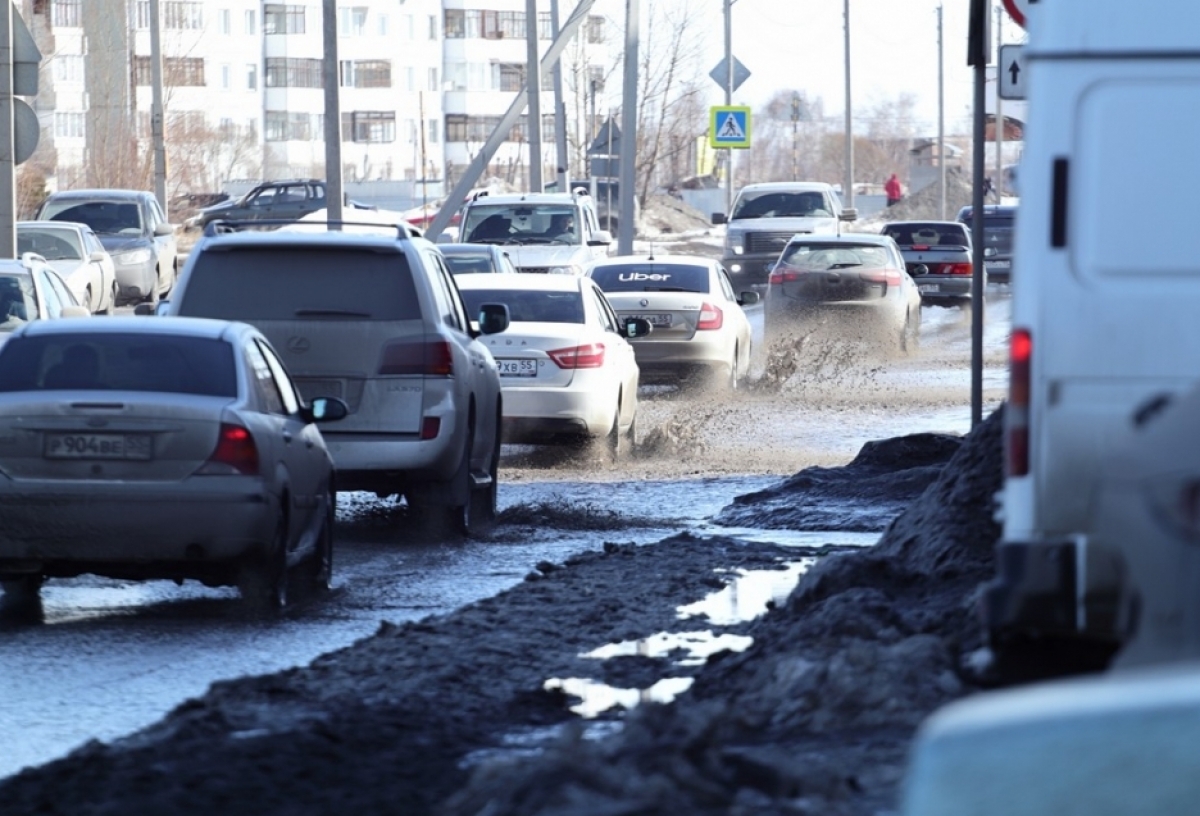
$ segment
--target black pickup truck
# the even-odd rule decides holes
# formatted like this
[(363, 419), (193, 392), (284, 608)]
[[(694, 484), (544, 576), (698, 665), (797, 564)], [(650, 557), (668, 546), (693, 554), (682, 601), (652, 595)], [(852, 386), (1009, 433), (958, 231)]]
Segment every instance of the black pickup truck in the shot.
[(970, 235), (965, 225), (955, 221), (899, 221), (885, 224), (882, 234), (892, 237), (899, 247), (909, 274), (917, 285), (923, 304), (956, 305), (969, 305), (972, 297), (973, 271)]

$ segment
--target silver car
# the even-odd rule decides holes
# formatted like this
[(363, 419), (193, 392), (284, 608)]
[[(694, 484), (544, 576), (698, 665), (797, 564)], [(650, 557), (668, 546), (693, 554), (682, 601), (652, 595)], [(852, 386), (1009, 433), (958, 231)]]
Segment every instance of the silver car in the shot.
[(0, 578), (7, 594), (35, 595), (44, 579), (90, 573), (124, 579), (197, 579), (210, 586), (235, 584), (256, 607), (277, 608), (287, 603), (289, 570), (302, 567), (305, 581), (315, 588), (329, 585), (332, 561), (334, 504), (333, 464), (316, 423), (344, 417), (347, 406), (336, 397), (303, 402), (273, 348), (257, 330), (246, 324), (210, 320), (116, 317), (99, 320), (36, 321), (18, 329), (0, 350), (0, 527)]
[(759, 303), (759, 294), (751, 291), (735, 294), (725, 270), (717, 261), (700, 256), (678, 255), (673, 256), (619, 257), (595, 262), (586, 273), (599, 285), (620, 317), (645, 317), (654, 328), (651, 334), (632, 341), (643, 384), (659, 381), (681, 382), (695, 379), (697, 375), (735, 390), (749, 373), (752, 349), (752, 328), (741, 306)]

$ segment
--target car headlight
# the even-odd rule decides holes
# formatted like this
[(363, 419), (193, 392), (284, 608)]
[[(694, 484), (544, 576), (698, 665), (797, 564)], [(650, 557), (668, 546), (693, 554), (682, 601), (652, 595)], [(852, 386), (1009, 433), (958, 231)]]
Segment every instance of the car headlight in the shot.
[(728, 251), (735, 255), (740, 255), (744, 253), (744, 239), (742, 233), (732, 233), (726, 235), (726, 247)]
[(583, 269), (581, 265), (573, 264), (566, 264), (568, 265), (554, 266), (549, 269), (549, 274), (583, 275)]
[(151, 251), (147, 248), (143, 248), (119, 253), (113, 255), (114, 261), (121, 264), (126, 265), (140, 264), (149, 261), (151, 257)]

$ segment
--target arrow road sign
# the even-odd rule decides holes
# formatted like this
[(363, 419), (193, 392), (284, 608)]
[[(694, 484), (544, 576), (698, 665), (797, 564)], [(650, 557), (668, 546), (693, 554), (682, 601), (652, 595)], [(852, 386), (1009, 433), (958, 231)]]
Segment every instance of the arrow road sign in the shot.
[(749, 148), (751, 143), (750, 124), (750, 108), (742, 106), (715, 106), (710, 109), (710, 143), (713, 148)]
[(1014, 100), (1023, 100), (1027, 98), (1027, 74), (1023, 45), (1013, 45), (1003, 45), (999, 47), (998, 91), (1001, 99)]

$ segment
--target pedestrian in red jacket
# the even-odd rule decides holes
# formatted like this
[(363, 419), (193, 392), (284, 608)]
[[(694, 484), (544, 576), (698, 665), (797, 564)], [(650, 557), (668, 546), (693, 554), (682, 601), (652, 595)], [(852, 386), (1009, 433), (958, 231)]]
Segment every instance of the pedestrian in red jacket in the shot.
[(885, 184), (884, 188), (887, 199), (887, 206), (891, 206), (899, 202), (903, 196), (901, 184), (896, 174), (892, 173), (890, 177)]

